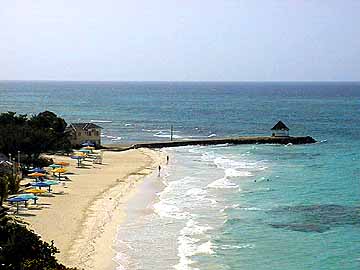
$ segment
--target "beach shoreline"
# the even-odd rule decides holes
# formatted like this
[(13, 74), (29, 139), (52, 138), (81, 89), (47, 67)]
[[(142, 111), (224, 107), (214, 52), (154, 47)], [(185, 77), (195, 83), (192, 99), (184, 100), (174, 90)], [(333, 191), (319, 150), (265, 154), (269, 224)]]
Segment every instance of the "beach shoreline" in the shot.
[[(52, 197), (40, 197), (37, 208), (31, 207), (23, 217), (32, 229), (41, 236), (43, 240), (49, 242), (54, 241), (55, 246), (61, 251), (57, 256), (58, 260), (67, 266), (82, 269), (116, 269), (116, 264), (113, 259), (115, 255), (114, 242), (119, 224), (124, 220), (125, 214), (124, 209), (129, 199), (135, 193), (138, 186), (160, 164), (165, 163), (163, 152), (146, 149), (139, 149), (120, 152), (105, 151), (103, 165), (88, 164), (86, 168), (76, 168), (74, 159), (69, 170), (72, 174), (67, 175), (72, 181), (66, 181), (64, 185), (55, 186)], [(68, 161), (68, 157), (53, 156), (54, 159)]]

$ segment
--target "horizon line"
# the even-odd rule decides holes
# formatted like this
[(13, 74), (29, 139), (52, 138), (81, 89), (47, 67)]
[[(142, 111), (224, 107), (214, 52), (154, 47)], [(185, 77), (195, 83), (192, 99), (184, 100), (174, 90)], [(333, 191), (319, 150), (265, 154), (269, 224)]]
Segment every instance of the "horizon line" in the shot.
[(240, 81), (234, 80), (226, 80), (222, 81), (216, 80), (212, 81), (200, 80), (183, 80), (185, 81), (177, 80), (143, 80), (145, 81), (137, 80), (61, 80), (49, 79), (51, 80), (43, 79), (37, 79), (15, 80), (1, 80), (0, 78), (0, 82), (75, 82), (73, 83), (80, 82), (101, 82), (105, 83), (109, 82), (110, 83), (114, 82), (133, 83), (360, 83), (360, 80), (286, 80), (282, 81), (276, 80), (244, 80)]

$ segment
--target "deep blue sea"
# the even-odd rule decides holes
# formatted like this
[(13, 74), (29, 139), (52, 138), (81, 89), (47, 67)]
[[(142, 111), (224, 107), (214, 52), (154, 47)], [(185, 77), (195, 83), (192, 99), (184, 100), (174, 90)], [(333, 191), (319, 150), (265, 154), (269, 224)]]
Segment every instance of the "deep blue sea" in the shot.
[(141, 218), (128, 221), (119, 231), (118, 255), (119, 269), (197, 269), (201, 270), (244, 269), (328, 270), (335, 269), (356, 270), (360, 268), (360, 83), (280, 83), (144, 82), (0, 82), (0, 111), (11, 111), (32, 114), (47, 110), (51, 110), (65, 118), (67, 122), (92, 121), (103, 127), (103, 143), (122, 143), (168, 139), (170, 126), (174, 126), (176, 139), (250, 135), (270, 135), (270, 129), (280, 119), (290, 128), (291, 135), (311, 135), (319, 142), (311, 145), (251, 145), (171, 148), (166, 150), (170, 157), (170, 163), (157, 180), (164, 184), (164, 188), (159, 190), (155, 204)]

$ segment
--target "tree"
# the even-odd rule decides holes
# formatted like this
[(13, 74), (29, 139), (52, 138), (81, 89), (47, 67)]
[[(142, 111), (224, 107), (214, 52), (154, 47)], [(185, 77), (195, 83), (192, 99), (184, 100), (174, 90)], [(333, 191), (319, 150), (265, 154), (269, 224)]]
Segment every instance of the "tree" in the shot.
[(30, 117), (26, 115), (18, 115), (14, 112), (9, 112), (0, 114), (0, 152), (6, 154), (10, 153), (15, 157), (20, 150), (25, 157), (22, 161), (28, 164), (36, 163), (41, 153), (52, 151), (63, 151), (67, 152), (71, 150), (71, 144), (68, 136), (65, 131), (67, 125), (64, 119), (56, 116), (53, 112), (46, 111)]
[(7, 176), (3, 175), (0, 175), (0, 207), (1, 207), (5, 199), (7, 198), (8, 194), (8, 181)]

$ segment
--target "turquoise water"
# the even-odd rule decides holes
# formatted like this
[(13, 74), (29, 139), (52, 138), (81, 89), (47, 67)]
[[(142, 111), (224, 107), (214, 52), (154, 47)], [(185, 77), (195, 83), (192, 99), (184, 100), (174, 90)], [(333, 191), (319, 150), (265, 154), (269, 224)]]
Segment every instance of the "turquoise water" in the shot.
[(185, 147), (166, 150), (170, 156), (170, 163), (157, 181), (162, 181), (166, 187), (158, 192), (156, 204), (140, 218), (129, 221), (119, 232), (118, 261), (126, 269), (290, 269), (360, 269), (360, 167), (359, 163), (360, 143), (360, 83), (142, 83), (0, 82), (0, 111), (14, 110), (23, 113), (36, 113), (45, 109), (50, 109), (63, 116), (68, 121), (109, 121), (101, 124), (104, 128), (103, 142), (116, 143), (149, 140), (162, 140), (168, 138), (170, 125), (174, 125), (177, 138), (270, 134), (270, 129), (280, 118), (289, 126), (291, 134), (313, 136), (319, 143), (301, 146), (256, 145), (203, 147)]

